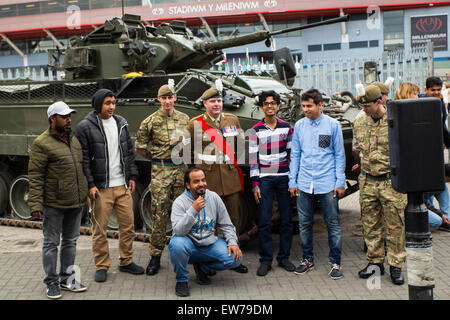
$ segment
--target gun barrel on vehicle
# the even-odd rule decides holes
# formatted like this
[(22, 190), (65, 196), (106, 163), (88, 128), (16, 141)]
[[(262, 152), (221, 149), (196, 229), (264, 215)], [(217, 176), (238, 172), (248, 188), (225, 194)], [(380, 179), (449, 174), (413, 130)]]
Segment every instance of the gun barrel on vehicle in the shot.
[(300, 30), (302, 30), (319, 26), (348, 21), (349, 17), (348, 15), (344, 15), (339, 17), (327, 20), (295, 27), (280, 30), (271, 32), (266, 30), (262, 31), (257, 31), (246, 35), (240, 36), (230, 39), (223, 40), (214, 42), (208, 42), (196, 43), (194, 46), (195, 49), (201, 50), (205, 52), (216, 50), (220, 50), (232, 47), (240, 46), (258, 42), (263, 40), (268, 39), (272, 36)]

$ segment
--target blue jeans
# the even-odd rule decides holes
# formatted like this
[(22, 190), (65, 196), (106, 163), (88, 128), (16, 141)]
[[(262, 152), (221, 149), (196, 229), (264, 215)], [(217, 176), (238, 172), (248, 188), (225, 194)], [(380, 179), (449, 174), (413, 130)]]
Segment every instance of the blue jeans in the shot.
[(220, 238), (213, 244), (208, 246), (195, 246), (191, 239), (186, 236), (173, 236), (169, 243), (169, 257), (173, 266), (177, 282), (188, 282), (189, 272), (187, 267), (189, 263), (200, 263), (200, 267), (206, 274), (215, 271), (219, 271), (237, 267), (241, 264), (242, 258), (238, 260), (233, 261), (233, 253), (228, 257), (228, 246), (224, 239)]
[[(57, 282), (59, 277), (61, 282), (65, 282), (70, 277), (73, 272), (67, 273), (68, 268), (74, 265), (76, 250), (76, 242), (79, 236), (80, 227), (83, 208), (65, 209), (60, 209), (49, 207), (44, 207), (43, 212), (43, 231), (44, 237), (42, 255), (45, 277), (43, 281), (47, 285), (51, 283)], [(58, 248), (61, 238), (60, 261), (60, 271), (59, 276), (56, 271), (57, 263)]]
[(437, 193), (431, 194), (428, 200), (431, 205), (434, 201), (433, 196), (434, 198), (435, 196), (438, 201), (440, 210), (448, 217), (449, 217), (450, 211), (450, 194), (447, 183), (445, 183), (445, 189), (442, 191)]
[(436, 228), (440, 227), (443, 221), (443, 219), (438, 215), (432, 211), (430, 210), (428, 210), (428, 215), (429, 227), (432, 228)]
[(271, 222), (274, 194), (276, 193), (281, 220), (280, 233), (280, 245), (278, 254), (276, 259), (280, 262), (282, 259), (289, 259), (292, 240), (293, 231), (291, 202), (288, 184), (289, 180), (288, 176), (268, 176), (260, 179), (260, 190), (261, 196), (260, 203), (258, 207), (258, 233), (259, 245), (260, 263), (271, 265), (273, 258), (273, 251), (271, 227)]
[(329, 259), (331, 263), (340, 265), (341, 260), (342, 242), (342, 233), (339, 216), (338, 198), (333, 198), (333, 191), (325, 194), (310, 194), (299, 190), (299, 195), (297, 201), (297, 207), (299, 218), (300, 236), (303, 253), (303, 259), (307, 259), (309, 261), (314, 261), (313, 244), (314, 203), (317, 198), (319, 200), (328, 232), (329, 255)]

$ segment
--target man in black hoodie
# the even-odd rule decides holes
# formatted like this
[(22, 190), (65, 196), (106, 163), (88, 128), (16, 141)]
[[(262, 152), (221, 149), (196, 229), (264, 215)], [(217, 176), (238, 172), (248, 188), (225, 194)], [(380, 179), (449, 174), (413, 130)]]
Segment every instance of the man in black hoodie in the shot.
[(105, 282), (110, 264), (109, 250), (106, 230), (112, 209), (114, 209), (119, 226), (119, 250), (120, 256), (119, 271), (135, 274), (144, 274), (144, 268), (133, 263), (133, 252), (132, 245), (135, 237), (134, 226), (134, 216), (132, 208), (132, 194), (135, 188), (135, 183), (138, 173), (134, 160), (134, 150), (128, 130), (128, 124), (124, 118), (114, 114), (116, 103), (114, 93), (107, 89), (99, 89), (92, 98), (92, 106), (95, 110), (89, 113), (76, 129), (75, 134), (82, 146), (83, 156), (83, 170), (88, 182), (89, 196), (93, 205), (92, 219), (93, 237), (92, 248), (96, 267), (95, 282)]

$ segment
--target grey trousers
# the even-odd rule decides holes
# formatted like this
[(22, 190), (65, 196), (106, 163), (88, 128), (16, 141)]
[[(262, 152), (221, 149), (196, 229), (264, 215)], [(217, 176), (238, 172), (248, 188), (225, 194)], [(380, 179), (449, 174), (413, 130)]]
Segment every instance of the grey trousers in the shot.
[[(83, 208), (65, 209), (60, 209), (49, 207), (44, 207), (43, 212), (43, 231), (44, 237), (42, 255), (43, 265), (45, 276), (43, 282), (47, 285), (58, 281), (58, 279), (65, 282), (71, 275), (75, 271), (73, 267), (76, 254), (76, 242), (79, 236), (80, 227)], [(60, 256), (60, 271), (59, 276), (56, 271), (57, 265), (58, 247), (61, 241)]]

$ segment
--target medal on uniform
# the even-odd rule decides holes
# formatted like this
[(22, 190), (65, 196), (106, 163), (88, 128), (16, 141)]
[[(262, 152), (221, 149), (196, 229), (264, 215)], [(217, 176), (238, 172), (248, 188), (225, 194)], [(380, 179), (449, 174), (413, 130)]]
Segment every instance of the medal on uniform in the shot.
[(222, 127), (222, 132), (224, 137), (235, 136), (239, 135), (238, 134), (236, 126), (225, 126), (227, 127)]

